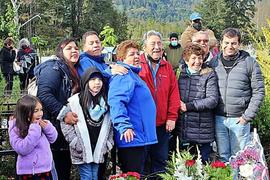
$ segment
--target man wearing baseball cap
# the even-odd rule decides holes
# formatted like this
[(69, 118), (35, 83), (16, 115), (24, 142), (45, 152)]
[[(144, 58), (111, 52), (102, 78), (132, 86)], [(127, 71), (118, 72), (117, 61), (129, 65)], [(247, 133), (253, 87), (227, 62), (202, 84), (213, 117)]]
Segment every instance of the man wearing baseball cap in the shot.
[(188, 44), (192, 42), (192, 38), (193, 34), (199, 31), (203, 30), (208, 32), (209, 38), (209, 43), (210, 49), (216, 45), (217, 41), (216, 37), (215, 36), (213, 31), (209, 29), (205, 29), (202, 25), (202, 16), (197, 12), (193, 12), (190, 16), (189, 21), (190, 19), (190, 25), (186, 28), (184, 32), (182, 33), (180, 42), (182, 47), (185, 48), (187, 45)]

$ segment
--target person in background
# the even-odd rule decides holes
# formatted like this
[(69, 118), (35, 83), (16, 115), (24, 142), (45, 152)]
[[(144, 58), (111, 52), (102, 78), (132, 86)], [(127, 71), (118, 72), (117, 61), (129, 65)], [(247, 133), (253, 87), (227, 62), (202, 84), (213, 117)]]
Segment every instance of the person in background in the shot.
[(202, 25), (202, 19), (201, 15), (197, 12), (193, 12), (190, 16), (190, 24), (181, 35), (180, 41), (182, 48), (185, 48), (191, 41), (192, 43), (192, 38), (193, 34), (199, 31), (204, 30), (202, 31), (207, 31), (209, 36), (209, 43), (210, 49), (213, 47), (215, 47), (217, 43), (217, 40), (215, 36), (213, 31), (209, 29), (204, 28)]
[(162, 37), (160, 33), (154, 30), (150, 30), (144, 34), (143, 38), (144, 46), (144, 53), (140, 55), (141, 65), (142, 69), (139, 74), (140, 76), (146, 83), (151, 92), (151, 94), (155, 102), (156, 107), (157, 111), (156, 118), (156, 128), (158, 143), (151, 145), (147, 148), (147, 152), (150, 158), (151, 163), (150, 168), (151, 173), (164, 172), (167, 164), (168, 157), (169, 139), (171, 131), (175, 128), (175, 123), (177, 119), (180, 105), (180, 99), (177, 80), (172, 67), (169, 62), (162, 59), (162, 49), (163, 45), (162, 41)]
[(17, 61), (20, 66), (21, 66), (21, 70), (19, 74), (20, 82), (20, 89), (22, 90), (26, 90), (27, 87), (30, 79), (32, 79), (34, 76), (34, 68), (37, 64), (38, 60), (38, 57), (36, 51), (32, 48), (30, 47), (30, 43), (28, 39), (26, 38), (24, 38), (19, 41), (19, 45), (17, 57)]
[(57, 137), (57, 132), (54, 126), (49, 121), (42, 118), (43, 114), (42, 105), (38, 98), (30, 95), (26, 95), (19, 99), (16, 105), (14, 117), (16, 119), (9, 120), (9, 137), (11, 146), (15, 150), (18, 155), (16, 166), (16, 170), (18, 175), (19, 175), (19, 179), (26, 180), (51, 180), (51, 172), (53, 159), (52, 154), (50, 147), (50, 143), (54, 143)]
[(183, 49), (182, 49), (178, 39), (178, 34), (173, 32), (173, 33), (170, 34), (169, 38), (170, 42), (169, 46), (165, 48), (165, 52), (167, 61), (169, 61), (172, 66), (175, 73), (176, 73), (179, 67), (179, 61), (181, 58)]
[(138, 44), (131, 40), (127, 40), (120, 43), (117, 49), (117, 54), (118, 64), (128, 69), (128, 73), (124, 75), (116, 75), (111, 77), (109, 87), (108, 102), (110, 106), (111, 117), (115, 131), (115, 140), (118, 151), (118, 157), (122, 172), (136, 172), (142, 174), (143, 172), (146, 154), (145, 148), (150, 145), (157, 143), (157, 137), (155, 128), (156, 114), (156, 107), (150, 91), (145, 82), (138, 75), (141, 69), (139, 57)]
[(222, 40), (221, 42), (222, 52), (210, 61), (209, 66), (214, 69), (218, 77), (219, 97), (219, 102), (216, 110), (215, 125), (217, 146), (218, 148), (219, 159), (224, 162), (228, 162), (230, 157), (236, 154), (238, 151), (243, 149), (250, 139), (250, 122), (254, 119), (263, 100), (265, 93), (263, 77), (260, 67), (256, 60), (252, 57), (247, 52), (240, 50), (241, 36), (239, 29), (235, 28), (227, 28), (221, 33)]
[(192, 37), (192, 43), (199, 44), (203, 49), (205, 53), (204, 58), (204, 63), (209, 63), (212, 58), (214, 57), (212, 53), (212, 52), (209, 51), (209, 39), (208, 32), (206, 31), (199, 31), (195, 33), (194, 33)]
[[(107, 104), (107, 89), (104, 78), (101, 72), (96, 68), (90, 68), (86, 70), (81, 79), (81, 91), (68, 99), (69, 104), (62, 109), (62, 118), (59, 118), (62, 131), (69, 145), (71, 155), (72, 163), (78, 165), (81, 180), (98, 180), (98, 170), (100, 163), (104, 163), (104, 157), (112, 148), (114, 143), (113, 140), (113, 130), (109, 113), (109, 108)], [(78, 116), (79, 121), (74, 125), (66, 124), (63, 120), (67, 112), (75, 112)]]
[(10, 96), (12, 92), (13, 82), (13, 77), (14, 73), (13, 68), (13, 63), (15, 59), (16, 55), (16, 50), (14, 47), (14, 40), (10, 37), (9, 37), (5, 39), (3, 48), (1, 49), (0, 54), (0, 59), (1, 71), (3, 75), (6, 82), (6, 85), (4, 91), (4, 95), (6, 96)]
[(215, 72), (210, 68), (206, 67), (203, 61), (204, 60), (205, 50), (200, 45), (196, 44), (190, 44), (183, 50), (183, 57), (185, 64), (182, 69), (178, 80), (179, 89), (181, 97), (181, 105), (180, 107), (181, 113), (178, 120), (176, 124), (176, 133), (180, 139), (181, 145), (180, 147), (186, 149), (192, 148), (191, 151), (196, 152), (196, 145), (198, 145), (202, 158), (202, 160), (205, 164), (209, 159), (211, 151), (211, 144), (215, 138), (215, 129), (214, 112), (215, 108), (218, 103), (218, 93), (217, 78)]
[[(37, 83), (38, 87), (37, 96), (41, 101), (43, 105), (44, 109), (44, 117), (52, 122), (52, 123), (56, 128), (58, 132), (58, 137), (55, 143), (51, 144), (55, 166), (59, 180), (66, 180), (70, 179), (71, 166), (71, 162), (69, 148), (68, 144), (65, 139), (61, 130), (60, 122), (57, 118), (61, 110), (67, 103), (68, 98), (74, 94), (78, 93), (80, 89), (79, 80), (75, 66), (78, 61), (79, 57), (79, 49), (75, 40), (71, 38), (63, 39), (57, 46), (56, 51), (56, 56), (54, 59), (48, 60), (43, 63), (39, 64), (35, 69), (35, 76), (38, 78)], [(78, 121), (78, 115), (73, 112), (68, 112), (64, 118), (65, 123), (70, 124), (76, 124)]]

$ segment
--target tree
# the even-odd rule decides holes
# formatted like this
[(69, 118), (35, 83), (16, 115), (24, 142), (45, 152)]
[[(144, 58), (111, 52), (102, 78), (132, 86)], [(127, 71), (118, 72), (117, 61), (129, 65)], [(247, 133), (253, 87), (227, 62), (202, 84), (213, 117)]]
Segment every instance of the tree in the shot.
[(236, 0), (203, 0), (195, 9), (202, 14), (203, 18), (203, 23), (209, 28), (213, 30), (218, 38), (220, 38), (220, 34), (225, 28), (232, 27), (241, 29), (243, 33), (244, 37), (244, 43), (248, 43), (246, 42), (251, 38), (247, 38), (248, 32), (247, 30), (251, 30), (255, 28), (252, 19), (254, 18), (256, 10), (255, 6), (256, 2), (255, 0), (240, 0), (242, 1)]

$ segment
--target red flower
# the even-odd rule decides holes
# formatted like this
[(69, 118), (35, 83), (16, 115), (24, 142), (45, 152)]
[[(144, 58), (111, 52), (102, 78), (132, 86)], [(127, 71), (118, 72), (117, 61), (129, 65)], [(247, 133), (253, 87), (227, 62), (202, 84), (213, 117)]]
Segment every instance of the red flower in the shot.
[(191, 167), (195, 164), (195, 160), (186, 160), (185, 165), (187, 167)]
[(212, 163), (211, 162), (211, 167), (214, 168), (226, 168), (226, 167), (225, 163), (224, 163), (220, 161), (216, 161)]
[(127, 172), (127, 173), (128, 176), (132, 176), (137, 178), (140, 179), (140, 174), (136, 172)]

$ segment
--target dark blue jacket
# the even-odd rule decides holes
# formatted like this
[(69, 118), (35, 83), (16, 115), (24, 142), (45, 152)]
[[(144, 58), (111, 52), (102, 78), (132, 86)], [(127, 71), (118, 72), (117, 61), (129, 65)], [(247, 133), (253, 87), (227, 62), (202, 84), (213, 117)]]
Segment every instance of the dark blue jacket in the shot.
[(37, 97), (41, 100), (43, 107), (44, 114), (43, 118), (50, 120), (57, 130), (59, 135), (56, 141), (53, 146), (55, 149), (68, 148), (68, 145), (64, 139), (60, 126), (60, 122), (55, 119), (64, 105), (67, 104), (67, 100), (71, 95), (71, 81), (69, 77), (70, 73), (68, 66), (62, 60), (58, 59), (49, 60), (39, 65), (35, 68), (35, 76), (39, 79), (37, 80), (38, 88)]
[[(118, 147), (130, 147), (143, 146), (157, 143), (156, 128), (156, 108), (155, 103), (151, 95), (151, 93), (146, 84), (138, 75), (140, 69), (135, 67), (129, 66), (123, 63), (119, 63), (128, 69), (128, 73), (124, 75), (116, 75), (111, 77), (109, 86), (108, 103), (110, 106), (110, 111), (113, 124), (116, 131), (115, 134), (115, 140)], [(134, 141), (127, 143), (123, 137), (120, 141), (120, 137), (129, 127), (135, 132)]]
[(200, 74), (188, 74), (185, 67), (180, 74), (178, 82), (181, 96), (181, 100), (186, 104), (187, 112), (181, 113), (180, 118), (177, 122), (176, 129), (177, 134), (180, 135), (182, 141), (186, 142), (201, 143), (208, 143), (214, 141), (215, 124), (214, 123), (214, 109), (218, 103), (218, 91), (217, 78), (215, 72), (210, 68), (203, 68), (200, 72)]

